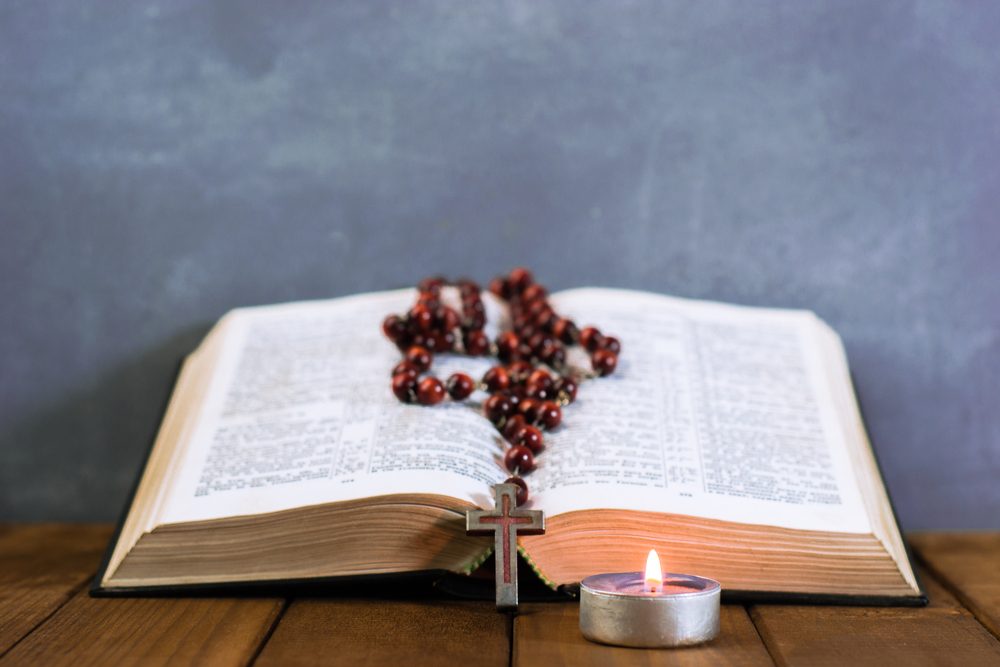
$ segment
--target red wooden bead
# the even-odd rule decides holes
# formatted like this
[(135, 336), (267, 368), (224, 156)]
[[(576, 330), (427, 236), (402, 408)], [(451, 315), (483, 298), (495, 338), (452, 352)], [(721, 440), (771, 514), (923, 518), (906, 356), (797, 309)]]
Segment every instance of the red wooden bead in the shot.
[(402, 360), (392, 369), (392, 376), (394, 377), (402, 372), (408, 374), (415, 379), (419, 374), (419, 370), (410, 362), (406, 360)]
[(496, 424), (510, 415), (512, 411), (512, 407), (510, 401), (504, 396), (500, 394), (495, 394), (486, 399), (483, 405), (484, 414), (489, 421)]
[(529, 376), (527, 380), (526, 385), (529, 390), (534, 386), (547, 388), (551, 388), (554, 383), (552, 377), (548, 372), (542, 369), (535, 369)]
[(438, 275), (425, 278), (420, 281), (417, 286), (417, 289), (422, 292), (428, 292), (435, 293), (439, 292), (441, 288), (447, 284), (447, 279), (443, 276)]
[(409, 311), (409, 317), (411, 321), (415, 322), (419, 329), (426, 332), (432, 330), (434, 323), (434, 315), (432, 310), (426, 305), (422, 304), (418, 304)]
[(488, 391), (493, 392), (502, 391), (508, 388), (510, 384), (510, 378), (506, 369), (501, 366), (493, 366), (483, 376), (482, 381)]
[(618, 358), (616, 354), (606, 349), (598, 349), (592, 355), (591, 360), (593, 369), (598, 375), (605, 376), (611, 374), (616, 368)]
[(408, 403), (413, 401), (415, 394), (417, 383), (415, 376), (410, 375), (406, 373), (401, 373), (393, 376), (391, 384), (392, 391), (397, 398), (404, 403)]
[(473, 310), (465, 313), (464, 326), (469, 329), (482, 329), (485, 325), (486, 319), (484, 313)]
[(523, 383), (530, 375), (533, 369), (532, 365), (525, 361), (515, 361), (507, 366), (507, 370), (510, 376), (511, 382), (516, 383)]
[(496, 296), (505, 300), (510, 298), (511, 292), (511, 283), (505, 278), (501, 277), (497, 277), (490, 282), (489, 289)]
[(436, 313), (436, 323), (445, 331), (450, 332), (459, 326), (460, 322), (460, 318), (457, 312), (453, 309), (443, 305)]
[(547, 388), (535, 385), (527, 388), (526, 391), (526, 396), (531, 399), (543, 401), (550, 398), (555, 394), (551, 388)]
[(427, 348), (420, 345), (415, 345), (408, 349), (405, 355), (405, 359), (409, 362), (421, 372), (427, 371), (430, 367), (433, 360), (433, 356)]
[(475, 390), (475, 384), (471, 377), (463, 373), (454, 373), (448, 379), (446, 385), (446, 389), (450, 397), (455, 400), (463, 400), (469, 396)]
[(556, 382), (556, 388), (557, 396), (565, 397), (568, 403), (572, 403), (576, 397), (578, 386), (577, 381), (568, 376), (563, 376)]
[(539, 454), (542, 450), (544, 446), (544, 441), (541, 431), (537, 428), (530, 425), (526, 425), (517, 432), (514, 439), (514, 444), (524, 446), (531, 450), (533, 454)]
[(596, 327), (588, 326), (580, 331), (579, 340), (580, 344), (588, 351), (592, 352), (598, 348), (603, 337), (601, 333)]
[(515, 484), (518, 488), (515, 495), (516, 503), (519, 507), (520, 506), (527, 502), (529, 496), (526, 482), (519, 477), (510, 477), (503, 482), (506, 484)]
[(525, 446), (516, 445), (508, 449), (504, 457), (505, 466), (511, 472), (516, 472), (523, 474), (532, 471), (535, 467), (533, 453)]
[(395, 342), (406, 334), (406, 325), (402, 318), (394, 314), (384, 318), (382, 325), (382, 330), (385, 336), (391, 341)]
[(544, 401), (538, 409), (538, 419), (547, 430), (555, 429), (561, 422), (562, 414), (561, 409), (558, 404), (552, 401)]
[(417, 386), (417, 399), (420, 404), (425, 405), (434, 405), (440, 403), (443, 399), (445, 395), (445, 388), (439, 379), (434, 377), (426, 377), (421, 380)]
[(434, 348), (434, 352), (439, 353), (445, 353), (453, 350), (457, 339), (453, 331), (446, 331), (435, 336)]
[(519, 429), (527, 425), (524, 417), (520, 414), (512, 414), (505, 422), (502, 430), (502, 434), (507, 441), (512, 442), (517, 434)]
[(566, 352), (560, 343), (555, 343), (542, 349), (540, 357), (546, 364), (555, 369), (560, 369), (565, 365), (566, 357)]
[(574, 344), (577, 340), (580, 333), (574, 322), (566, 318), (560, 318), (553, 324), (552, 331), (553, 335), (565, 344), (570, 345)]
[(538, 414), (539, 401), (531, 398), (526, 398), (520, 402), (518, 408), (521, 415), (522, 413), (527, 423), (532, 424), (537, 420)]
[(464, 333), (463, 342), (466, 353), (473, 356), (480, 356), (486, 354), (489, 350), (489, 337), (480, 329), (473, 329)]
[(544, 299), (546, 297), (547, 293), (543, 286), (536, 284), (531, 284), (525, 288), (521, 295), (522, 301), (528, 303)]
[(496, 342), (498, 350), (498, 355), (501, 359), (508, 358), (512, 360), (517, 353), (521, 342), (519, 338), (515, 333), (509, 331), (498, 336)]
[(621, 349), (621, 345), (619, 340), (612, 336), (605, 336), (601, 344), (602, 348), (610, 351), (616, 354), (616, 355), (620, 353)]
[(528, 286), (534, 282), (534, 279), (531, 273), (527, 268), (521, 267), (517, 267), (510, 272), (508, 279), (513, 288), (516, 293), (522, 293)]

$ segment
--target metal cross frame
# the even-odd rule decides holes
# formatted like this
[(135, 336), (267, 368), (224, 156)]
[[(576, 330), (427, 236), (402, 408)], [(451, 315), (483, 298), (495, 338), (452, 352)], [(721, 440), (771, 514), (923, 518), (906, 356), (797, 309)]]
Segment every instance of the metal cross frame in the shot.
[(517, 535), (536, 535), (544, 533), (544, 513), (539, 510), (516, 509), (516, 494), (518, 487), (513, 484), (497, 484), (493, 486), (495, 502), (494, 510), (468, 510), (466, 516), (466, 532), (471, 535), (493, 535), (495, 540), (494, 552), (496, 569), (496, 604), (499, 609), (514, 609), (518, 604), (517, 567)]

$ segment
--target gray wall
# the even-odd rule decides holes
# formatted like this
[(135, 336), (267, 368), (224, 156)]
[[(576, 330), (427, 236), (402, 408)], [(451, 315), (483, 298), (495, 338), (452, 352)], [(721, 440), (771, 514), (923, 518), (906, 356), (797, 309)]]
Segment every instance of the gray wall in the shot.
[(1000, 250), (1000, 4), (933, 2), (399, 2), (7, 2), (0, 11), (0, 519), (111, 519), (116, 516), (157, 423), (177, 363), (215, 319), (234, 306), (338, 295), (401, 286), (433, 271), (486, 278), (517, 263), (528, 264), (555, 289), (594, 283), (751, 304), (813, 308), (846, 339), (874, 441), (905, 528), (1000, 528), (1000, 292), (997, 254)]

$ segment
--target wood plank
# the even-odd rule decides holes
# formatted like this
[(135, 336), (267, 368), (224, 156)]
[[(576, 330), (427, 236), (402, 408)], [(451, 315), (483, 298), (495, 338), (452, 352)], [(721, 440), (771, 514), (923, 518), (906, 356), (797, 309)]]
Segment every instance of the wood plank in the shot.
[(921, 575), (932, 604), (925, 608), (899, 608), (775, 605), (750, 607), (751, 617), (772, 656), (779, 665), (878, 665), (975, 665), (1000, 663), (1000, 643), (950, 593), (925, 571)]
[(109, 525), (77, 524), (50, 524), (0, 525), (0, 656), (4, 653), (69, 600), (94, 575), (112, 532)]
[(276, 665), (312, 665), (325, 663), (351, 665), (472, 665), (506, 667), (509, 661), (509, 616), (498, 613), (492, 603), (445, 600), (413, 601), (389, 600), (331, 600), (296, 600), (289, 608), (255, 663), (257, 667)]
[(244, 665), (250, 661), (273, 624), (283, 606), (283, 600), (271, 599), (150, 598), (104, 599), (91, 598), (86, 591), (81, 591), (42, 625), (20, 642), (0, 660), (0, 665), (72, 665), (183, 665), (187, 664)]
[(712, 642), (701, 646), (676, 649), (647, 650), (599, 645), (584, 639), (579, 629), (579, 603), (524, 604), (514, 621), (514, 633), (513, 664), (517, 667), (568, 665), (691, 665), (773, 665), (772, 661), (743, 606), (723, 605), (720, 621), (720, 636)]
[(976, 617), (996, 637), (1000, 638), (1000, 533), (924, 533), (909, 535), (910, 541), (920, 560)]

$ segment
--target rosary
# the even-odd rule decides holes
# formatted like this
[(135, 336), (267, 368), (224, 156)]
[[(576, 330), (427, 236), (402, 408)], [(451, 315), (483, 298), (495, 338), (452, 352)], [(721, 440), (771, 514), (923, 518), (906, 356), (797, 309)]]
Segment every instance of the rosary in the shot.
[[(548, 302), (547, 291), (526, 268), (515, 268), (507, 275), (491, 280), (489, 291), (508, 304), (512, 328), (491, 341), (484, 331), (486, 315), (479, 284), (465, 278), (451, 283), (442, 277), (429, 277), (419, 282), (417, 302), (405, 315), (390, 315), (382, 322), (382, 331), (405, 356), (392, 370), (391, 389), (400, 402), (434, 406), (446, 398), (463, 402), (478, 388), (490, 394), (483, 403), (483, 412), (508, 444), (503, 463), (512, 476), (494, 487), (496, 507), (493, 513), (471, 509), (467, 519), (468, 532), (496, 536), (497, 604), (501, 607), (517, 607), (516, 535), (544, 532), (542, 512), (515, 508), (528, 500), (528, 486), (522, 477), (535, 469), (535, 458), (544, 450), (543, 430), (555, 429), (562, 421), (562, 409), (574, 401), (581, 380), (612, 374), (616, 368), (621, 346), (619, 340), (591, 326), (580, 329), (572, 320), (559, 316)], [(478, 384), (466, 373), (455, 372), (444, 382), (430, 374), (434, 353), (450, 353), (495, 357), (499, 363), (488, 370)], [(572, 371), (566, 362), (566, 347), (579, 345), (589, 354), (591, 372)], [(444, 287), (457, 288), (461, 301), (461, 313), (441, 301)]]

